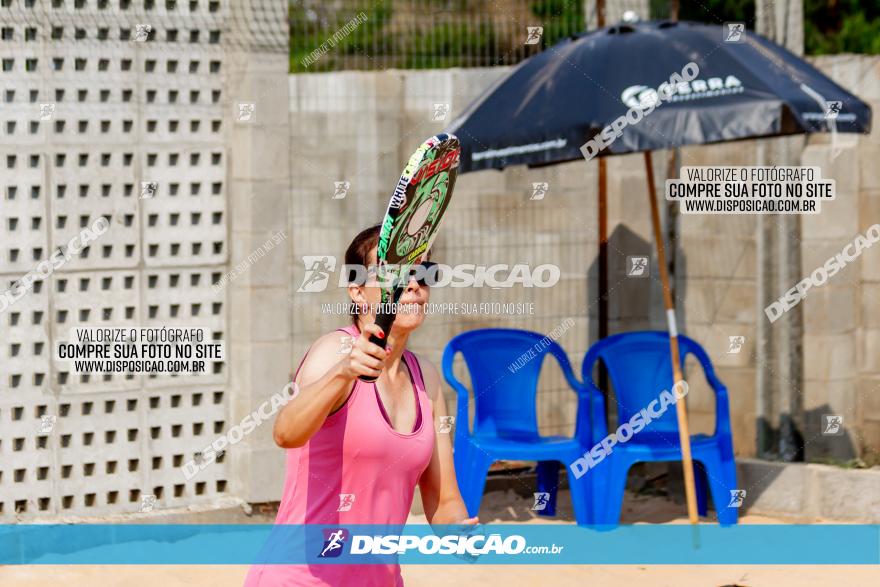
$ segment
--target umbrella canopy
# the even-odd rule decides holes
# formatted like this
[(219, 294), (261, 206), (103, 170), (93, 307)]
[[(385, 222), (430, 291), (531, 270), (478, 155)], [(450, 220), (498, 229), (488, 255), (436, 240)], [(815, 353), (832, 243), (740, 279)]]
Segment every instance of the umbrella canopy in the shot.
[[(738, 42), (725, 41), (729, 31), (719, 26), (685, 22), (656, 21), (652, 22), (624, 23), (571, 37), (525, 61), (482, 94), (447, 130), (461, 138), (461, 172), (521, 164), (544, 165), (583, 158), (581, 146), (634, 107), (645, 115), (638, 123), (625, 125), (620, 135), (597, 152), (601, 156), (742, 139), (835, 130), (839, 132), (870, 132), (871, 108), (805, 61), (780, 46), (752, 32), (744, 32)], [(677, 86), (677, 91), (648, 113), (650, 103), (657, 104), (658, 89), (674, 74), (681, 75), (690, 61), (697, 65), (696, 77)], [(826, 116), (829, 103), (835, 115)]]

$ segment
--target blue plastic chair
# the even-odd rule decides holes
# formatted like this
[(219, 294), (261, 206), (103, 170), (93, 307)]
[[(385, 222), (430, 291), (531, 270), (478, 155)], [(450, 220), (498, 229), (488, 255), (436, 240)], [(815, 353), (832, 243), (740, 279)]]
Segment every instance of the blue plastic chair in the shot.
[[(489, 468), (494, 461), (503, 459), (537, 461), (537, 492), (549, 492), (549, 501), (540, 515), (554, 516), (560, 461), (568, 472), (576, 521), (581, 525), (592, 523), (590, 483), (584, 478), (575, 479), (567, 465), (583, 454), (583, 441), (590, 440), (588, 392), (581, 382), (576, 379), (567, 356), (558, 344), (540, 333), (514, 329), (480, 329), (463, 333), (453, 338), (445, 348), (442, 364), (445, 379), (458, 395), (454, 449), (454, 463), (460, 490), (470, 516), (477, 516)], [(575, 437), (539, 436), (536, 409), (537, 381), (543, 361), (551, 353), (558, 362), (569, 385), (578, 394), (578, 412)], [(463, 356), (470, 374), (475, 400), (475, 413), (473, 431), (469, 430), (469, 390), (453, 375), (453, 360), (459, 351)], [(535, 353), (520, 365), (514, 362), (530, 351)]]
[[(581, 367), (584, 384), (596, 394), (603, 396), (593, 383), (592, 374), (596, 362), (601, 359), (606, 366), (617, 400), (618, 423), (629, 422), (632, 416), (648, 406), (664, 390), (672, 390), (672, 374), (668, 333), (664, 331), (642, 331), (615, 335), (599, 341), (590, 348)], [(711, 493), (719, 523), (723, 526), (737, 523), (737, 508), (729, 507), (731, 491), (737, 488), (727, 389), (716, 377), (711, 361), (702, 347), (692, 339), (678, 335), (682, 371), (686, 356), (692, 353), (702, 366), (706, 379), (716, 395), (716, 430), (712, 436), (692, 435), (691, 442), (699, 514), (705, 516), (707, 512), (707, 484)], [(625, 443), (614, 445), (611, 453), (589, 470), (586, 476), (591, 476), (596, 498), (594, 505), (596, 525), (618, 525), (629, 467), (638, 462), (675, 461), (681, 460), (677, 419), (674, 405), (670, 404), (663, 415), (646, 426)], [(594, 401), (591, 447), (608, 435), (604, 406)]]

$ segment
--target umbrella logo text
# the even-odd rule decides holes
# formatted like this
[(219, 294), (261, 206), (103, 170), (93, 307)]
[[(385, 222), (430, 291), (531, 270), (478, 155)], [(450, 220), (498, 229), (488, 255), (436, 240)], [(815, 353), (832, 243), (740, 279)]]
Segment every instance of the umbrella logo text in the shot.
[(631, 106), (625, 114), (620, 116), (585, 143), (580, 149), (586, 160), (590, 160), (620, 137), (627, 126), (638, 124), (646, 116), (665, 101), (671, 100), (676, 93), (682, 91), (690, 92), (691, 88), (687, 83), (696, 78), (699, 73), (699, 67), (695, 62), (690, 62), (685, 65), (680, 74), (675, 72), (670, 76), (669, 81), (660, 85), (656, 91), (648, 89), (638, 91), (639, 101), (635, 102), (633, 87), (625, 89), (623, 99), (630, 98)]

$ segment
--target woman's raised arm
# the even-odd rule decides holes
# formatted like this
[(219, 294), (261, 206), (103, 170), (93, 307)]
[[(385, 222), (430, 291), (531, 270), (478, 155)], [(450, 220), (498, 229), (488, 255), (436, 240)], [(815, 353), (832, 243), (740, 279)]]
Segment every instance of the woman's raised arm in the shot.
[(340, 357), (341, 336), (338, 331), (324, 335), (313, 345), (294, 382), (299, 386), (299, 393), (285, 405), (276, 419), (273, 430), (273, 437), (278, 446), (284, 448), (297, 448), (306, 444), (322, 425), (331, 412), (344, 404), (355, 381), (361, 375), (378, 376), (391, 347), (384, 349), (368, 341), (371, 334), (379, 335), (382, 329), (372, 324), (365, 327), (352, 346), (351, 352)]

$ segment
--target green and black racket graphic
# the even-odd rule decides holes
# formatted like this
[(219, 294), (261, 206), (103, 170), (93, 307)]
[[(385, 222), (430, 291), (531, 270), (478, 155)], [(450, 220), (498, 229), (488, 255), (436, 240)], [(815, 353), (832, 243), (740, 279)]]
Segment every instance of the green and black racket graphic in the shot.
[[(396, 314), (393, 310), (408, 282), (412, 265), (419, 262), (427, 253), (436, 235), (440, 223), (449, 203), (458, 173), (460, 153), (460, 145), (456, 136), (449, 134), (438, 134), (424, 142), (412, 155), (402, 173), (390, 201), (382, 223), (377, 250), (378, 273), (381, 289), (381, 304), (376, 317), (376, 322), (387, 335), (383, 340), (371, 335), (370, 341), (384, 348)], [(361, 375), (360, 380), (370, 382), (376, 379)]]

